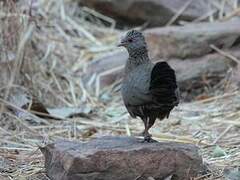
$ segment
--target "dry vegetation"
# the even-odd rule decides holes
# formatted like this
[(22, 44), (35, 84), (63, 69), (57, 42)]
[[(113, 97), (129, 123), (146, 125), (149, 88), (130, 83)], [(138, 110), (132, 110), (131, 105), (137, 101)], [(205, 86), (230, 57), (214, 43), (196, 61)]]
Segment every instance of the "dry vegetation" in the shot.
[[(87, 8), (80, 8), (76, 3), (62, 0), (42, 0), (29, 2), (24, 0), (17, 3), (12, 0), (0, 1), (0, 62), (1, 66), (0, 89), (1, 114), (0, 125), (0, 179), (49, 179), (45, 176), (43, 157), (38, 147), (61, 138), (85, 140), (102, 135), (129, 135), (139, 132), (142, 128), (141, 121), (132, 120), (127, 114), (118, 94), (119, 84), (117, 83), (106, 89), (102, 90), (100, 97), (93, 96), (86, 86), (89, 82), (85, 85), (80, 77), (87, 62), (107, 52), (114, 50), (121, 33), (115, 29), (115, 21)], [(204, 160), (209, 166), (209, 175), (196, 179), (210, 179), (217, 178), (221, 179), (226, 169), (240, 167), (240, 115), (239, 111), (240, 105), (240, 93), (234, 89), (229, 89), (220, 95), (189, 103), (182, 103), (172, 114), (168, 121), (158, 122), (151, 131), (155, 138), (162, 141), (174, 141), (198, 144), (201, 148)], [(74, 116), (61, 119), (40, 118), (31, 113), (31, 105), (39, 105), (37, 101), (42, 102), (47, 108), (64, 108), (59, 111), (67, 111), (66, 107), (71, 108), (75, 107), (77, 112)], [(233, 16), (240, 12), (238, 7), (227, 17)]]

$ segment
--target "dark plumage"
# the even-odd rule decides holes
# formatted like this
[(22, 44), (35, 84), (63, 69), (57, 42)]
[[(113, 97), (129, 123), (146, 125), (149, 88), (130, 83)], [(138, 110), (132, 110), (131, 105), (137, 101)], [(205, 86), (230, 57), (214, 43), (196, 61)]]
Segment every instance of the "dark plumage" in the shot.
[(177, 85), (175, 73), (173, 69), (165, 62), (160, 62), (153, 64), (150, 60), (148, 56), (147, 45), (143, 36), (142, 33), (134, 30), (128, 32), (119, 45), (120, 46), (124, 46), (127, 50), (129, 54), (129, 58), (126, 64), (125, 69), (125, 73), (123, 81), (121, 90), (124, 103), (130, 115), (134, 118), (138, 116), (143, 120), (145, 127), (143, 134), (144, 136), (144, 140), (149, 142), (151, 140), (151, 136), (148, 131), (152, 126), (157, 118), (161, 120), (168, 117), (171, 111), (174, 107), (178, 105), (179, 101), (179, 93)]

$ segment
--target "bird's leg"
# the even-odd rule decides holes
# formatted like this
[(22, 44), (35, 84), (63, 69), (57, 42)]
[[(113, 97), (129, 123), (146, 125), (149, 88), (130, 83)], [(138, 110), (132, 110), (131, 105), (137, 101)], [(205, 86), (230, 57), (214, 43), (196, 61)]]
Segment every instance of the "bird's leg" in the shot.
[(147, 122), (145, 126), (144, 137), (144, 141), (150, 142), (154, 142), (154, 141), (151, 137), (152, 135), (148, 132), (151, 127), (152, 127), (155, 121), (155, 119), (149, 118), (147, 118), (147, 121), (145, 122)]
[(145, 117), (142, 119), (144, 123), (144, 129), (142, 133), (142, 136), (146, 137), (145, 136), (147, 124), (147, 119), (149, 118)]
[(147, 126), (147, 118), (143, 117), (145, 118), (141, 118), (144, 124), (144, 128), (145, 127), (143, 131), (141, 133), (135, 134), (138, 136), (143, 136), (144, 138), (145, 134), (145, 130)]
[(149, 118), (146, 119), (144, 134), (144, 141), (150, 142), (151, 138), (152, 135), (148, 132), (149, 128), (150, 128), (149, 125)]

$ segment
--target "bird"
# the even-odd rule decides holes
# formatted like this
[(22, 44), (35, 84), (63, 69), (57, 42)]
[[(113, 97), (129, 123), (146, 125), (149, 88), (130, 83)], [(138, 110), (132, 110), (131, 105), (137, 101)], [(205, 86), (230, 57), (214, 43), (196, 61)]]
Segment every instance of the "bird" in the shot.
[(174, 107), (179, 104), (179, 89), (177, 83), (175, 72), (166, 61), (162, 61), (154, 64), (149, 58), (147, 46), (144, 35), (140, 31), (136, 30), (129, 30), (126, 34), (121, 40), (118, 46), (126, 48), (128, 52), (129, 56), (126, 62), (124, 72), (121, 88), (121, 93), (124, 104), (127, 110), (131, 117), (135, 118), (140, 117), (144, 124), (144, 130), (141, 134), (144, 138), (143, 142), (154, 142), (154, 140), (150, 137), (153, 136), (149, 133), (149, 129), (154, 125), (156, 119), (162, 120), (169, 117), (170, 113)]

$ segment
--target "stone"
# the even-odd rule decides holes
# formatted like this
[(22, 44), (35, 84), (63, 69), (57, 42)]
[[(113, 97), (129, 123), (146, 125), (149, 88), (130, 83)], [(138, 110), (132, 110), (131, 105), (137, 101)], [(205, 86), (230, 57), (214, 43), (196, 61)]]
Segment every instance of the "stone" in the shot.
[[(114, 18), (119, 24), (132, 26), (144, 24), (145, 22), (149, 22), (149, 26), (162, 26), (167, 24), (174, 16), (176, 14), (189, 2), (185, 0), (140, 0), (142, 1), (136, 0), (121, 0), (123, 1), (115, 0), (78, 0), (82, 6), (86, 6), (92, 8), (101, 13), (107, 16)], [(186, 9), (184, 10), (176, 21), (177, 24), (179, 20), (190, 21), (195, 19), (201, 17), (209, 12), (209, 8), (208, 5), (211, 0), (206, 0), (207, 2), (195, 0), (190, 2)]]
[(150, 55), (153, 58), (178, 58), (182, 59), (194, 57), (198, 57), (214, 52), (210, 45), (214, 45), (221, 49), (226, 49), (230, 48), (239, 40), (240, 34), (240, 19), (234, 19), (234, 20), (222, 22), (200, 23), (194, 23), (183, 26), (173, 26), (156, 28), (152, 28), (145, 31), (144, 32), (149, 49)]
[(41, 148), (45, 158), (45, 166), (48, 177), (52, 180), (129, 180), (140, 179), (144, 180), (151, 177), (157, 180), (163, 179), (172, 176), (172, 179), (177, 180), (187, 180), (204, 172), (204, 167), (201, 156), (199, 155), (197, 146), (190, 144), (184, 144), (173, 142), (164, 142), (142, 143), (141, 140), (134, 137), (114, 137), (106, 136), (94, 139), (87, 142), (60, 140)]

